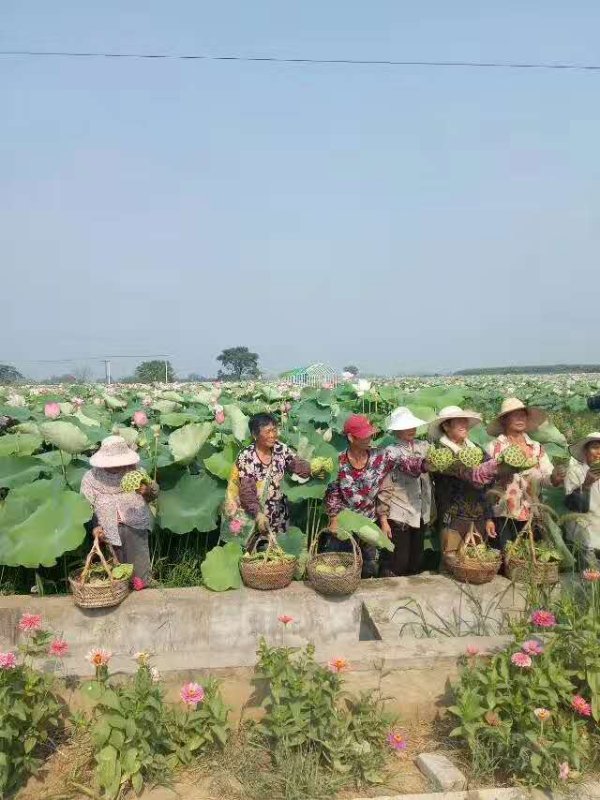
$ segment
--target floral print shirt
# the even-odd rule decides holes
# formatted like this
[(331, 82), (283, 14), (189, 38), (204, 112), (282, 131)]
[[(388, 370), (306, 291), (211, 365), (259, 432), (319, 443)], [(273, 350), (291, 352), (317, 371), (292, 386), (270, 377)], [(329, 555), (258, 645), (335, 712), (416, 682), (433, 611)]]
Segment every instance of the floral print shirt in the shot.
[(355, 469), (350, 462), (347, 451), (339, 455), (339, 470), (337, 479), (328, 486), (324, 502), (326, 512), (331, 518), (344, 509), (355, 511), (376, 520), (376, 498), (383, 480), (396, 466), (416, 478), (423, 470), (424, 458), (417, 455), (411, 456), (395, 445), (384, 449), (371, 449), (366, 464), (362, 469)]
[(239, 474), (239, 497), (242, 508), (254, 518), (261, 509), (261, 503), (267, 475), (271, 475), (267, 492), (264, 511), (268, 518), (271, 531), (276, 534), (285, 532), (289, 525), (289, 511), (286, 499), (281, 488), (282, 481), (286, 472), (296, 474), (304, 479), (310, 477), (310, 464), (301, 459), (285, 444), (277, 442), (273, 449), (271, 465), (266, 465), (260, 460), (254, 444), (246, 448), (239, 453), (236, 463)]
[[(525, 445), (523, 449), (529, 459), (535, 459), (538, 463), (537, 467), (515, 474), (510, 482), (501, 486), (503, 494), (494, 507), (494, 515), (498, 517), (506, 517), (521, 521), (528, 521), (531, 515), (532, 493), (532, 485), (535, 481), (541, 485), (550, 485), (550, 479), (553, 472), (553, 466), (548, 456), (541, 445), (525, 434)], [(511, 445), (509, 438), (503, 434), (492, 441), (488, 447), (488, 452), (494, 459)]]

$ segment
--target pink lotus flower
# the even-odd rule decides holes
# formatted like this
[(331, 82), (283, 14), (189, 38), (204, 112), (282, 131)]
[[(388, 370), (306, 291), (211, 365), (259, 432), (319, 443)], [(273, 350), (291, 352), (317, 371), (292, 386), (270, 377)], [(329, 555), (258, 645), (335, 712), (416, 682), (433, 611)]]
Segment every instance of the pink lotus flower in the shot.
[(480, 651), (479, 652), (479, 648), (475, 645), (467, 645), (466, 652), (469, 657), (474, 657), (478, 655)]
[(45, 416), (51, 419), (55, 419), (59, 417), (61, 412), (59, 404), (55, 402), (45, 404), (44, 411)]
[(238, 535), (241, 531), (243, 527), (243, 524), (241, 520), (235, 518), (230, 521), (229, 528), (230, 532), (234, 535)]
[(23, 613), (18, 625), (19, 630), (27, 633), (39, 631), (43, 623), (41, 615), (27, 613)]
[(84, 404), (84, 400), (81, 398), (76, 397), (72, 399), (72, 403), (78, 410), (81, 409)]
[(59, 658), (63, 658), (67, 653), (69, 649), (68, 643), (64, 639), (58, 638), (52, 641), (49, 648), (48, 654), (52, 657)]
[(559, 771), (559, 779), (562, 781), (567, 781), (569, 777), (570, 772), (570, 768), (568, 762), (564, 762), (560, 764)]
[(342, 672), (348, 669), (348, 663), (346, 659), (340, 658), (336, 658), (328, 662), (328, 668), (331, 672), (338, 673)]
[(112, 652), (99, 648), (94, 648), (85, 657), (86, 660), (95, 667), (106, 667), (112, 657)]
[(215, 412), (215, 420), (216, 424), (220, 425), (224, 424), (226, 418), (223, 410), (220, 410)]
[(592, 714), (592, 708), (590, 704), (582, 697), (577, 695), (578, 696), (574, 696), (571, 702), (572, 709), (582, 716), (586, 717), (590, 717)]
[(194, 708), (201, 702), (203, 701), (205, 693), (203, 689), (199, 684), (190, 682), (183, 686), (180, 692), (181, 700), (187, 705)]
[(524, 642), (522, 646), (522, 651), (530, 656), (538, 656), (543, 654), (544, 650), (543, 646), (539, 642), (535, 640), (529, 640)]
[(134, 590), (136, 591), (140, 591), (145, 589), (146, 587), (146, 583), (140, 577), (136, 576), (132, 579), (132, 585)]
[(582, 576), (585, 581), (591, 582), (595, 582), (600, 581), (600, 571), (591, 569), (587, 569), (583, 571)]
[(0, 670), (4, 670), (15, 669), (17, 665), (15, 653), (11, 652), (3, 653), (0, 652)]
[(405, 738), (399, 733), (393, 731), (388, 734), (387, 738), (387, 742), (390, 747), (397, 752), (406, 750), (407, 746), (407, 742)]
[(522, 669), (526, 669), (531, 667), (533, 662), (529, 655), (522, 652), (518, 652), (513, 654), (511, 658), (511, 663), (516, 666)]
[(294, 618), (288, 615), (280, 615), (277, 620), (286, 626), (295, 620), (294, 619)]
[(143, 398), (142, 403), (143, 407), (148, 407), (152, 406), (153, 402), (152, 398), (148, 396), (147, 396)]
[(556, 616), (551, 612), (541, 609), (533, 612), (530, 618), (531, 622), (538, 627), (547, 628), (553, 628), (556, 624)]
[(139, 410), (134, 412), (132, 421), (134, 426), (139, 427), (145, 427), (148, 423), (148, 417), (144, 411)]

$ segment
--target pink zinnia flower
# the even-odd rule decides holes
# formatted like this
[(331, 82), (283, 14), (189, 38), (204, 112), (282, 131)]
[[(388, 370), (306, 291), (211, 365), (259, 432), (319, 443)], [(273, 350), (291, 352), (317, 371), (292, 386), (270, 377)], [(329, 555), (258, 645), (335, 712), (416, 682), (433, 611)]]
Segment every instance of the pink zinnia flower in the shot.
[(560, 764), (559, 771), (559, 778), (562, 782), (568, 780), (570, 772), (570, 768), (568, 762), (564, 762)]
[(0, 669), (4, 670), (15, 669), (17, 665), (15, 653), (11, 652), (3, 653), (0, 652)]
[(551, 717), (551, 713), (548, 709), (544, 708), (536, 708), (533, 713), (540, 722), (545, 722)]
[(45, 416), (51, 419), (55, 419), (60, 416), (60, 412), (61, 413), (59, 404), (55, 402), (45, 404), (44, 411)]
[(590, 717), (592, 714), (592, 709), (590, 704), (582, 697), (577, 695), (578, 696), (574, 696), (571, 702), (571, 706), (576, 712), (582, 716), (586, 717)]
[(590, 582), (596, 582), (600, 580), (600, 571), (589, 569), (585, 569), (582, 574), (584, 580)]
[(556, 616), (551, 612), (541, 609), (533, 612), (530, 618), (531, 622), (538, 627), (549, 628), (556, 626)]
[(337, 658), (332, 660), (328, 663), (328, 667), (331, 672), (339, 673), (344, 671), (348, 669), (348, 663), (346, 659), (341, 658)]
[(69, 647), (68, 643), (64, 639), (58, 638), (52, 641), (49, 648), (49, 655), (56, 658), (63, 658), (67, 654)]
[(233, 518), (230, 522), (229, 529), (232, 534), (237, 535), (241, 532), (243, 525), (241, 520)]
[(107, 666), (112, 656), (112, 652), (99, 648), (94, 648), (85, 657), (86, 660), (96, 668)]
[(513, 665), (523, 669), (531, 668), (533, 662), (529, 655), (522, 652), (519, 652), (512, 655), (511, 662)]
[(293, 622), (293, 617), (292, 617), (288, 615), (280, 615), (277, 620), (286, 626), (292, 622)]
[(19, 630), (29, 633), (39, 631), (42, 625), (42, 619), (41, 615), (26, 613), (24, 613), (21, 618), (18, 625)]
[(387, 742), (390, 747), (394, 750), (398, 752), (406, 750), (407, 746), (407, 742), (405, 738), (399, 733), (393, 731), (388, 734), (387, 738)]
[(466, 651), (467, 655), (471, 657), (477, 656), (480, 653), (479, 648), (475, 645), (471, 644), (467, 646)]
[(148, 417), (144, 411), (139, 410), (134, 412), (133, 417), (133, 424), (138, 427), (145, 427), (148, 423)]
[(180, 692), (181, 700), (187, 705), (194, 708), (204, 699), (204, 690), (199, 684), (190, 682), (183, 686)]
[(132, 581), (132, 585), (134, 590), (136, 591), (140, 591), (145, 589), (146, 587), (146, 583), (140, 577), (136, 576), (135, 576)]
[(544, 650), (542, 646), (538, 641), (534, 640), (529, 640), (524, 642), (522, 646), (522, 651), (530, 656), (537, 656), (543, 654)]

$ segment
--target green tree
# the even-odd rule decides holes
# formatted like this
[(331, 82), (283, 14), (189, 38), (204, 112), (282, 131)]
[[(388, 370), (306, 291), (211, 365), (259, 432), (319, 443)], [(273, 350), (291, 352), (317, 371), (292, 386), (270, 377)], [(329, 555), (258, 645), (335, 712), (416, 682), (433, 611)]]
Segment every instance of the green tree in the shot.
[(355, 376), (359, 374), (359, 370), (357, 366), (353, 365), (348, 365), (344, 367), (343, 371), (349, 373), (350, 373)]
[(23, 375), (15, 368), (11, 365), (5, 364), (0, 364), (0, 384), (8, 384), (13, 383), (24, 380)]
[(218, 378), (228, 380), (241, 380), (245, 378), (253, 378), (258, 377), (259, 373), (258, 363), (259, 355), (255, 353), (250, 352), (247, 347), (238, 346), (236, 347), (224, 349), (221, 354), (217, 357), (217, 361), (221, 362), (226, 370), (219, 370)]
[(170, 361), (158, 360), (151, 360), (140, 363), (135, 369), (134, 378), (137, 382), (146, 383), (165, 382), (165, 376), (168, 382), (175, 381), (175, 373)]

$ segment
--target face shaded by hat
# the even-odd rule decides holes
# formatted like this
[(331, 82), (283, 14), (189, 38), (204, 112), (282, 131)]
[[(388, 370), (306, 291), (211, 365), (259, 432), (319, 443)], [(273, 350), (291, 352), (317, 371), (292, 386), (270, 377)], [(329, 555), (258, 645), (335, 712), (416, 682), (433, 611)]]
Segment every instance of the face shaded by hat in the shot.
[(431, 439), (439, 439), (444, 433), (442, 425), (447, 422), (454, 419), (465, 419), (469, 430), (481, 422), (481, 415), (471, 410), (463, 409), (458, 406), (448, 406), (441, 409), (437, 417), (429, 424), (428, 433)]
[(595, 431), (589, 434), (585, 437), (569, 447), (570, 452), (573, 457), (580, 462), (585, 464), (588, 463), (588, 458), (589, 446), (595, 443), (600, 444), (600, 432)]
[(497, 417), (488, 425), (487, 432), (492, 436), (497, 436), (504, 432), (506, 421), (509, 415), (517, 411), (525, 412), (527, 416), (527, 423), (526, 428), (527, 432), (533, 432), (543, 423), (547, 420), (547, 414), (539, 408), (533, 407), (527, 407), (522, 401), (517, 398), (508, 398), (502, 401), (501, 409)]
[(90, 457), (90, 466), (97, 468), (112, 469), (121, 467), (137, 465), (140, 460), (139, 455), (131, 448), (127, 444), (124, 438), (119, 436), (109, 436), (102, 441), (100, 449)]

